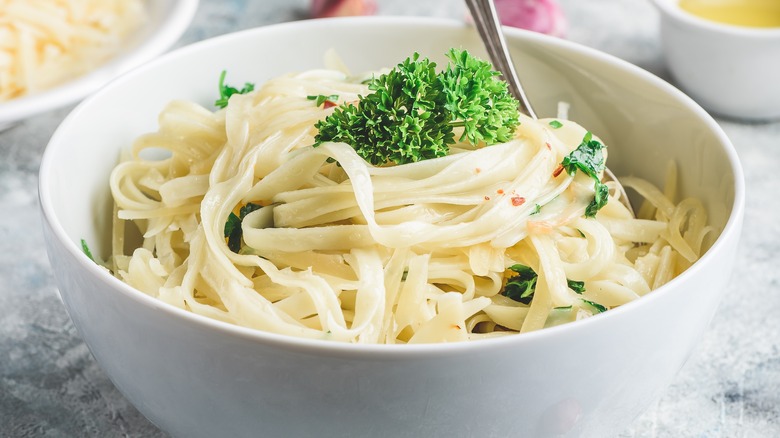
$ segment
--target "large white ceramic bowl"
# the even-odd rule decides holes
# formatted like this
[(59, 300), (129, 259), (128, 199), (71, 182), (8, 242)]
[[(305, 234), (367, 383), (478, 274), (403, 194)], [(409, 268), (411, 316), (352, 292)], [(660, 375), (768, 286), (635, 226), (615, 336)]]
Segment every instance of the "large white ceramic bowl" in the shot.
[(732, 268), (743, 215), (744, 181), (738, 158), (727, 137), (709, 115), (684, 94), (645, 71), (607, 55), (555, 38), (507, 28), (508, 40), (538, 114), (552, 115), (559, 100), (572, 103), (571, 117), (596, 132), (610, 147), (610, 166), (618, 175), (634, 174), (660, 184), (669, 159), (681, 165), (679, 184), (684, 193), (702, 198), (718, 231), (718, 239), (696, 265), (667, 285), (634, 302), (586, 320), (533, 333), (477, 342), (433, 345), (353, 345), (284, 337), (229, 325), (176, 309), (127, 286), (88, 260), (78, 245), (81, 238), (93, 243), (93, 251), (104, 254), (108, 251), (111, 203), (107, 180), (119, 153), (136, 135), (156, 129), (157, 112), (171, 99), (186, 98), (211, 106), (220, 70), (227, 69), (234, 83), (258, 82), (289, 71), (320, 67), (323, 53), (333, 47), (355, 71), (391, 66), (416, 51), (439, 60), (448, 48), (461, 46), (485, 56), (475, 31), (458, 22), (403, 18), (361, 18), (305, 21), (261, 28), (220, 37), (177, 50), (122, 77), (79, 105), (52, 136), (40, 169), (40, 196), (47, 247), (64, 303), (77, 329), (104, 370), (119, 389), (149, 420), (176, 437), (250, 436), (287, 437), (410, 437), (609, 436), (622, 430), (656, 398), (675, 377), (713, 315)]
[(716, 114), (737, 119), (758, 121), (780, 119), (780, 81), (777, 76), (780, 69), (780, 28), (754, 28), (720, 23), (695, 16), (681, 8), (678, 0), (653, 0), (660, 13), (660, 35), (668, 67), (676, 82), (701, 105)]
[(97, 68), (85, 74), (47, 90), (8, 101), (0, 102), (0, 130), (28, 117), (64, 106), (78, 101), (119, 75), (155, 57), (171, 47), (181, 36), (189, 25), (197, 9), (198, 0), (146, 0), (148, 17), (145, 23), (127, 39), (112, 58)]

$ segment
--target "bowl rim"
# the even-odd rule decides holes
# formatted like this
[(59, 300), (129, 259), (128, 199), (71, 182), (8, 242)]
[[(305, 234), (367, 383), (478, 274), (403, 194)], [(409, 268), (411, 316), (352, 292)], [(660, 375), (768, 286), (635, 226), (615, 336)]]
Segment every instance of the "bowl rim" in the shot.
[(159, 26), (133, 48), (119, 53), (92, 70), (51, 88), (0, 103), (0, 124), (13, 124), (34, 115), (58, 108), (77, 101), (103, 86), (116, 77), (154, 58), (167, 50), (177, 42), (189, 26), (198, 8), (199, 0), (172, 0), (172, 5), (169, 12), (161, 21)]
[(358, 344), (294, 337), (231, 324), (181, 309), (146, 294), (115, 277), (87, 257), (58, 221), (50, 191), (49, 176), (57, 166), (54, 157), (60, 139), (80, 113), (106, 90), (122, 86), (127, 80), (163, 64), (213, 45), (225, 45), (236, 39), (259, 38), (261, 34), (302, 27), (317, 26), (361, 27), (366, 26), (402, 26), (431, 29), (435, 28), (468, 29), (468, 25), (460, 21), (444, 18), (376, 16), (327, 18), (274, 24), (225, 34), (204, 40), (176, 49), (113, 80), (99, 92), (87, 98), (70, 112), (53, 134), (44, 152), (39, 172), (39, 203), (43, 219), (50, 228), (55, 239), (83, 269), (110, 289), (149, 308), (164, 312), (173, 318), (243, 340), (294, 351), (318, 354), (338, 354), (356, 358), (367, 357), (397, 358), (446, 356), (504, 347), (514, 347), (537, 342), (596, 324), (602, 324), (652, 300), (656, 300), (669, 293), (674, 293), (675, 285), (696, 274), (727, 241), (739, 236), (745, 201), (744, 174), (735, 148), (718, 123), (692, 99), (664, 80), (635, 65), (614, 56), (580, 44), (554, 37), (514, 28), (506, 28), (505, 33), (509, 40), (527, 40), (534, 44), (553, 45), (608, 63), (670, 93), (695, 113), (718, 138), (734, 175), (734, 199), (729, 216), (721, 233), (708, 251), (688, 269), (665, 285), (638, 299), (606, 312), (581, 320), (532, 332), (471, 341), (425, 344)]
[(719, 22), (697, 16), (682, 9), (679, 5), (680, 0), (652, 0), (653, 3), (662, 14), (663, 16), (668, 17), (686, 26), (739, 37), (771, 40), (780, 38), (780, 27), (753, 27)]

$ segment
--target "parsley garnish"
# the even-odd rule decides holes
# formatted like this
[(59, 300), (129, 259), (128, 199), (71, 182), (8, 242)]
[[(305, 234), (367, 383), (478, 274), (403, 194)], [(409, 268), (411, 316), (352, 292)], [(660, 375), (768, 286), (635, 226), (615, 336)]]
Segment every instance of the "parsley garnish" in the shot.
[(567, 279), (567, 283), (568, 287), (576, 293), (582, 295), (585, 291), (585, 284), (583, 281), (579, 281), (571, 280)]
[(457, 126), (465, 129), (459, 141), (467, 140), (476, 147), (480, 142), (490, 145), (511, 139), (519, 122), (518, 104), (508, 91), (506, 83), (501, 80), (488, 62), (477, 59), (465, 51), (451, 49), (447, 55), (451, 62), (443, 72), (436, 74), (436, 64), (416, 53), (385, 74), (370, 80), (367, 87), (373, 92), (360, 98), (358, 105), (347, 103), (340, 105), (331, 115), (315, 124), (319, 132), (315, 138), (315, 146), (327, 141), (344, 142), (351, 145), (359, 155), (374, 165), (382, 165), (390, 163), (403, 164), (447, 155), (450, 144), (455, 143), (453, 128)]
[(534, 215), (540, 213), (541, 209), (541, 205), (539, 204), (535, 204), (535, 206), (530, 215)]
[(591, 313), (595, 314), (605, 312), (609, 309), (602, 305), (588, 300), (582, 299), (581, 300), (582, 302), (591, 308)]
[(553, 120), (549, 122), (549, 125), (554, 129), (558, 129), (562, 127), (563, 125), (560, 121), (556, 120)]
[(595, 182), (594, 187), (595, 192), (594, 195), (594, 199), (586, 208), (585, 216), (590, 218), (595, 217), (598, 211), (607, 204), (608, 200), (609, 191), (607, 186), (599, 180)]
[(573, 175), (578, 170), (591, 177), (594, 181), (594, 200), (586, 207), (585, 216), (589, 218), (595, 217), (596, 213), (607, 203), (609, 191), (606, 185), (602, 183), (599, 175), (605, 168), (605, 160), (602, 150), (606, 147), (597, 140), (593, 140), (591, 132), (587, 132), (579, 146), (565, 157), (561, 163), (563, 167), (569, 175)]
[(213, 103), (220, 108), (225, 108), (228, 104), (229, 98), (234, 94), (245, 94), (254, 90), (254, 84), (246, 82), (241, 90), (228, 85), (224, 82), (226, 75), (226, 70), (223, 70), (220, 76), (218, 86), (220, 98)]
[(515, 301), (528, 305), (532, 301), (538, 276), (534, 270), (526, 265), (516, 264), (508, 268), (518, 274), (509, 278), (503, 290), (502, 294)]
[[(524, 304), (530, 304), (534, 294), (537, 281), (538, 275), (532, 268), (521, 264), (514, 264), (508, 268), (519, 275), (509, 277), (502, 293), (509, 298)], [(582, 281), (578, 281), (567, 279), (567, 286), (576, 293), (582, 295), (585, 291), (585, 283)]]
[(451, 49), (448, 54), (450, 61), (447, 67), (439, 76), (439, 80), (442, 84), (446, 101), (445, 107), (451, 115), (451, 125), (464, 127), (464, 132), (459, 141), (467, 140), (475, 146), (481, 141), (488, 145), (505, 142), (511, 140), (519, 123), (518, 102), (509, 92), (506, 82), (499, 78), (499, 73), (495, 71), (490, 63), (476, 58), (464, 50)]
[(94, 262), (96, 262), (91, 252), (85, 239), (81, 239), (81, 245), (83, 253), (91, 260)]
[[(530, 305), (534, 295), (538, 277), (538, 275), (532, 268), (520, 264), (516, 264), (508, 268), (518, 274), (509, 278), (506, 283), (504, 289), (501, 294), (515, 301), (528, 305)], [(578, 298), (592, 314), (602, 313), (608, 310), (607, 307), (595, 302), (587, 300), (583, 298)], [(585, 285), (583, 281), (576, 281), (567, 279), (567, 286), (576, 293), (580, 295), (585, 292)], [(571, 309), (571, 305), (566, 307), (557, 307), (553, 310), (562, 310)]]
[(577, 169), (596, 179), (600, 179), (598, 173), (604, 170), (605, 166), (602, 150), (605, 146), (596, 140), (592, 140), (592, 134), (588, 131), (579, 146), (563, 159), (561, 164), (568, 173), (573, 176)]
[(315, 102), (316, 106), (321, 106), (327, 102), (336, 102), (338, 99), (338, 95), (333, 94), (335, 95), (311, 95), (307, 96), (308, 101), (309, 100), (313, 100), (317, 101)]
[(246, 215), (262, 207), (260, 204), (248, 203), (241, 207), (238, 216), (234, 213), (231, 212), (225, 225), (224, 230), (224, 237), (228, 239), (228, 248), (237, 253), (240, 251), (243, 231), (241, 225), (242, 221)]

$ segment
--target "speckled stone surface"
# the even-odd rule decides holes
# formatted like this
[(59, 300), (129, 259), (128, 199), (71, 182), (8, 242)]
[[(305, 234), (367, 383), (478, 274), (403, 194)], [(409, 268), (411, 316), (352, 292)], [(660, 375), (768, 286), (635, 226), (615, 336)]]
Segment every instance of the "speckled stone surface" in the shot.
[[(37, 173), (44, 146), (68, 108), (31, 118), (0, 135), (0, 437), (160, 437), (166, 435), (140, 415), (112, 385), (77, 334), (59, 300), (43, 244), (37, 201)], [(780, 290), (776, 257), (780, 251), (780, 197), (774, 195), (780, 180), (780, 123), (748, 124), (718, 120), (734, 143), (746, 172), (748, 190), (744, 230), (734, 274), (718, 313), (684, 368), (662, 397), (619, 437), (780, 437)], [(570, 23), (566, 38), (613, 54), (668, 79), (657, 35), (657, 14), (647, 0), (560, 0)], [(236, 30), (306, 17), (308, 1), (201, 0), (200, 10), (180, 45)], [(466, 9), (459, 0), (380, 0), (378, 13), (389, 15), (427, 15), (462, 19)]]

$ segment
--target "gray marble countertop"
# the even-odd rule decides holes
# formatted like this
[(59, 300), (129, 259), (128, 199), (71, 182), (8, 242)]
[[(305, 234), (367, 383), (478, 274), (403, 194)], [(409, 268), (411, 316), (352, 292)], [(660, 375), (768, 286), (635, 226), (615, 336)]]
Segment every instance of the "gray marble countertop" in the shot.
[[(19, 437), (149, 437), (166, 436), (147, 420), (113, 387), (77, 334), (57, 296), (56, 288), (44, 247), (37, 201), (37, 174), (43, 149), (52, 133), (71, 108), (66, 108), (31, 118), (0, 134), (0, 436)], [(666, 393), (619, 437), (780, 437), (780, 280), (775, 257), (780, 251), (780, 197), (772, 195), (780, 183), (780, 123), (748, 124), (718, 119), (735, 146), (744, 166), (748, 186), (744, 229), (734, 274), (720, 307), (703, 339)], [(668, 80), (657, 32), (658, 16), (648, 0), (560, 0), (569, 21), (568, 39), (618, 56)], [(201, 0), (200, 10), (179, 46), (227, 32), (273, 23), (305, 18), (308, 7), (307, 0), (285, 1)], [(460, 0), (379, 0), (379, 15), (425, 15), (463, 19), (465, 8)]]

